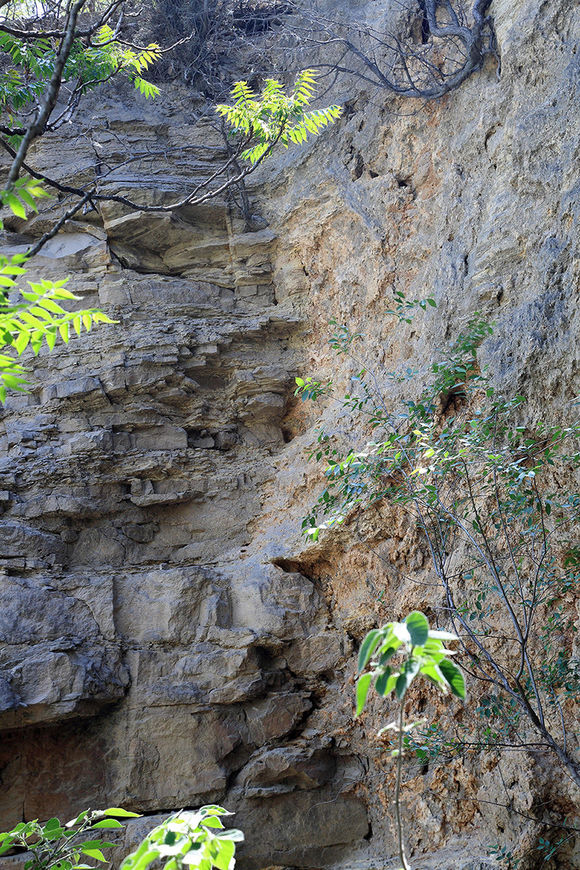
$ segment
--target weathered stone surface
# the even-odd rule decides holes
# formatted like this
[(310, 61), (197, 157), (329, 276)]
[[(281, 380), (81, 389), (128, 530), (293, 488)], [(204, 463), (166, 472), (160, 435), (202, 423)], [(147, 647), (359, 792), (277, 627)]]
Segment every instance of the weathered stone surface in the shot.
[(282, 692), (278, 694), (273, 694), (246, 707), (245, 713), (251, 740), (258, 746), (262, 746), (287, 734), (300, 725), (301, 721), (309, 712), (313, 708), (308, 693)]
[(243, 768), (238, 777), (238, 786), (247, 798), (264, 797), (300, 790), (316, 788), (327, 784), (335, 771), (335, 759), (325, 750), (313, 750), (306, 746), (284, 746), (265, 750), (253, 756), (249, 763)]
[[(47, 582), (43, 585), (23, 578), (15, 578), (4, 575), (0, 589), (0, 666), (3, 672), (1, 698), (0, 728), (5, 730), (41, 722), (57, 721), (73, 716), (94, 714), (101, 706), (115, 702), (124, 695), (129, 682), (129, 674), (123, 662), (118, 642), (107, 640), (87, 602), (70, 592), (59, 589)], [(94, 592), (96, 599), (102, 591), (97, 583)], [(112, 598), (108, 597), (109, 615), (112, 616)], [(109, 583), (107, 591), (111, 594), (113, 588)]]
[[(121, 321), (54, 355), (39, 354), (31, 394), (11, 398), (0, 422), (1, 597), (0, 704), (0, 828), (22, 817), (69, 816), (85, 806), (120, 804), (152, 814), (215, 800), (237, 811), (235, 822), (247, 832), (240, 867), (382, 870), (393, 865), (392, 768), (374, 734), (393, 712), (377, 704), (353, 724), (354, 647), (373, 624), (435, 603), (418, 535), (403, 518), (387, 511), (346, 526), (308, 547), (300, 534), (301, 520), (321, 489), (319, 473), (304, 462), (320, 428), (354, 437), (334, 407), (296, 403), (292, 394), (295, 373), (329, 377), (346, 390), (356, 368), (329, 352), (327, 323), (333, 317), (365, 335), (385, 401), (394, 402), (407, 389), (384, 376), (399, 363), (421, 370), (477, 309), (497, 323), (495, 335), (480, 348), (480, 364), (490, 363), (497, 385), (531, 394), (530, 422), (562, 409), (579, 394), (577, 342), (577, 74), (572, 48), (579, 13), (564, 0), (547, 4), (493, 0), (501, 67), (499, 81), (491, 63), (456, 93), (420, 111), (359, 84), (339, 83), (338, 102), (349, 103), (341, 124), (315, 143), (271, 161), (256, 176), (249, 193), (264, 218), (251, 232), (226, 201), (162, 218), (108, 204), (55, 239), (32, 265), (37, 275), (59, 276), (73, 269), (74, 290)], [(475, 759), (408, 773), (403, 794), (409, 846), (415, 864), (436, 870), (488, 869), (486, 846), (503, 838), (533, 844), (534, 825), (485, 803), (506, 798), (523, 814), (554, 799), (538, 768), (520, 758), (486, 770)], [(185, 101), (172, 109), (169, 97), (151, 106), (110, 95), (101, 102), (109, 127), (90, 131), (113, 155), (117, 134), (171, 148), (192, 138)], [(187, 151), (162, 176), (149, 164), (120, 170), (103, 184), (151, 202), (165, 202), (211, 169)], [(59, 140), (47, 136), (36, 156), (56, 178), (82, 183), (94, 176), (94, 151), (73, 131), (67, 163)], [(439, 306), (420, 320), (393, 327), (383, 314), (397, 288), (413, 299), (433, 294)], [(347, 13), (376, 24), (384, 10), (362, 1)], [(125, 849), (156, 820), (151, 815), (128, 830)], [(37, 235), (49, 226), (43, 212), (27, 228)], [(567, 784), (558, 781), (561, 801), (574, 801)], [(561, 870), (576, 867), (571, 850)], [(441, 714), (428, 697), (427, 714)]]
[[(76, 254), (75, 278), (84, 300), (103, 305), (121, 324), (92, 332), (83, 348), (74, 343), (56, 357), (41, 353), (34, 369), (38, 382), (29, 397), (13, 399), (3, 418), (2, 490), (6, 606), (0, 623), (8, 646), (1, 656), (0, 725), (7, 729), (0, 756), (3, 786), (0, 813), (6, 825), (21, 815), (69, 815), (82, 805), (126, 805), (148, 813), (213, 801), (260, 804), (308, 789), (314, 795), (294, 827), (296, 837), (306, 830), (318, 856), (330, 845), (349, 843), (367, 830), (366, 810), (360, 798), (339, 797), (319, 839), (310, 809), (341, 788), (335, 757), (324, 735), (311, 736), (303, 749), (292, 742), (310, 716), (319, 673), (329, 680), (350, 649), (336, 631), (322, 632), (330, 620), (323, 596), (308, 577), (271, 565), (272, 551), (252, 548), (252, 526), (273, 476), (272, 458), (285, 444), (281, 425), (292, 383), (292, 347), (302, 319), (291, 307), (273, 306), (272, 261), (278, 238), (270, 228), (250, 232), (222, 204), (176, 220), (102, 208), (102, 228), (88, 227), (86, 245), (77, 226), (37, 262), (38, 274), (58, 275)], [(290, 804), (282, 803), (274, 813), (267, 848), (292, 859), (311, 850), (297, 846), (280, 821)], [(345, 836), (344, 813), (352, 808), (359, 815), (351, 833)], [(142, 176), (122, 180), (142, 190)], [(46, 788), (28, 786), (33, 773)], [(73, 720), (91, 716), (85, 728)], [(96, 712), (115, 702), (105, 715)]]
[(354, 842), (361, 841), (368, 834), (369, 828), (364, 805), (359, 799), (326, 791), (306, 791), (270, 798), (263, 803), (248, 800), (236, 815), (235, 821), (245, 832), (249, 845), (242, 852), (241, 866), (253, 870), (265, 867), (295, 867), (316, 868), (328, 866)]

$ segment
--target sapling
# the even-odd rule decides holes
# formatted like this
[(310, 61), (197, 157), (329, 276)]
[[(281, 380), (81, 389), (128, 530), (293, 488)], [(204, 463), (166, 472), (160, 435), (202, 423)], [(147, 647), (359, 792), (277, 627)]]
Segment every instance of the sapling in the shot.
[(437, 686), (443, 694), (450, 692), (461, 699), (465, 699), (465, 684), (462, 672), (450, 658), (455, 653), (445, 647), (444, 641), (458, 640), (457, 636), (449, 632), (430, 629), (428, 619), (422, 612), (414, 611), (407, 616), (404, 622), (391, 622), (379, 629), (373, 629), (366, 636), (359, 651), (356, 716), (363, 712), (372, 683), (379, 696), (387, 698), (393, 691), (399, 702), (397, 721), (391, 723), (378, 733), (393, 729), (397, 737), (397, 748), (391, 752), (397, 763), (395, 794), (394, 798), (398, 847), (398, 856), (401, 862), (401, 870), (411, 870), (405, 850), (400, 797), (403, 760), (403, 739), (418, 723), (404, 724), (404, 705), (407, 692), (415, 679), (421, 676)]
[[(438, 351), (434, 362), (423, 361), (420, 387), (412, 385), (419, 371), (375, 372), (365, 361), (360, 335), (341, 325), (329, 341), (337, 353), (346, 354), (357, 368), (350, 392), (337, 400), (342, 410), (350, 412), (353, 424), (348, 447), (342, 447), (340, 433), (321, 431), (309, 457), (325, 463), (326, 488), (303, 522), (303, 532), (315, 542), (323, 530), (348, 523), (380, 503), (389, 505), (415, 529), (419, 546), (430, 559), (433, 587), (439, 588), (450, 627), (458, 634), (463, 666), (483, 688), (478, 710), (485, 727), (458, 746), (552, 753), (576, 787), (580, 789), (580, 766), (570, 729), (573, 699), (580, 693), (580, 665), (576, 651), (573, 601), (580, 581), (580, 562), (577, 535), (580, 505), (577, 477), (580, 467), (580, 424), (571, 402), (568, 425), (547, 419), (526, 425), (525, 396), (500, 393), (478, 350), (494, 331), (477, 313), (448, 348)], [(434, 304), (434, 299), (408, 301), (400, 292), (390, 313), (402, 324)], [(298, 379), (296, 394), (309, 399), (332, 396), (333, 385), (307, 378)], [(382, 389), (387, 379), (405, 385), (406, 398), (398, 406)], [(362, 449), (350, 446), (366, 440)]]

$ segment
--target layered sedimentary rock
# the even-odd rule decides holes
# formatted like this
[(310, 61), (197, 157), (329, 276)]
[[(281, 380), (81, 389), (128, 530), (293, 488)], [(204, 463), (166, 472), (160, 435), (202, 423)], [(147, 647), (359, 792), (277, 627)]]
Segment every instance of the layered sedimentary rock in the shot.
[[(216, 800), (234, 810), (247, 838), (241, 865), (250, 868), (387, 868), (395, 851), (390, 805), (390, 763), (374, 736), (385, 718), (378, 706), (358, 725), (353, 724), (352, 681), (356, 648), (369, 626), (429, 604), (429, 569), (418, 535), (404, 518), (385, 510), (307, 546), (300, 533), (301, 520), (321, 488), (319, 471), (305, 462), (321, 424), (330, 432), (349, 426), (331, 403), (319, 411), (292, 398), (295, 374), (331, 375), (345, 389), (356, 369), (327, 350), (328, 321), (333, 317), (366, 335), (373, 365), (380, 374), (401, 364), (419, 368), (478, 310), (497, 323), (494, 337), (480, 349), (497, 382), (531, 394), (531, 414), (558, 413), (578, 394), (577, 321), (577, 68), (572, 49), (578, 14), (565, 0), (538, 3), (493, 1), (501, 74), (491, 64), (456, 93), (421, 110), (349, 81), (337, 97), (347, 108), (340, 124), (313, 145), (270, 160), (249, 191), (255, 215), (243, 221), (234, 203), (223, 201), (169, 217), (105, 205), (98, 216), (90, 213), (48, 244), (33, 266), (41, 276), (73, 274), (71, 287), (119, 321), (36, 361), (31, 393), (11, 399), (1, 417), (2, 584), (0, 590), (0, 829), (23, 817), (69, 816), (85, 806), (122, 805), (149, 814), (128, 836), (128, 843), (161, 813)], [(538, 830), (525, 818), (541, 802), (555, 799), (537, 762), (519, 757), (483, 769), (479, 760), (411, 771), (405, 787), (409, 848), (420, 866), (472, 870), (490, 866), (486, 847), (502, 839), (533, 842)], [(45, 137), (35, 157), (48, 171), (74, 182), (91, 179), (99, 171), (94, 142), (110, 155), (120, 136), (171, 155), (162, 173), (153, 159), (106, 177), (106, 188), (158, 203), (207, 175), (212, 165), (178, 149), (195, 138), (183, 95), (172, 93), (151, 106), (110, 95), (99, 110), (107, 125), (71, 131), (64, 163), (61, 138)], [(433, 294), (439, 307), (409, 326), (395, 326), (385, 315), (393, 289), (417, 299)], [(403, 389), (384, 378), (386, 401), (395, 401)], [(371, 2), (351, 12), (376, 20)], [(486, 804), (511, 803), (519, 816)]]
[[(82, 805), (123, 804), (148, 813), (224, 799), (230, 808), (243, 807), (242, 820), (256, 842), (247, 866), (263, 866), (276, 852), (278, 864), (323, 863), (324, 855), (367, 835), (368, 823), (364, 802), (352, 793), (363, 769), (351, 752), (337, 753), (327, 734), (306, 735), (308, 719), (336, 668), (344, 668), (352, 650), (351, 641), (333, 628), (325, 599), (311, 579), (271, 564), (268, 552), (252, 547), (253, 527), (275, 473), (273, 458), (285, 445), (282, 421), (294, 378), (291, 345), (304, 322), (291, 306), (276, 305), (271, 256), (278, 238), (262, 219), (249, 227), (224, 200), (179, 218), (105, 207), (95, 225), (80, 222), (48, 244), (33, 266), (45, 278), (72, 271), (75, 291), (120, 321), (52, 356), (40, 354), (30, 395), (10, 402), (3, 419), (1, 486), (3, 510), (1, 654), (2, 797), (0, 814), (5, 827), (23, 816), (69, 815)], [(175, 166), (176, 177), (140, 173), (113, 178), (112, 187), (151, 203), (213, 170), (195, 159)], [(159, 108), (154, 124), (142, 121), (135, 143), (153, 138), (156, 143), (191, 140), (195, 128), (180, 127)], [(135, 120), (121, 98), (112, 98), (106, 118), (118, 136), (134, 128)], [(56, 172), (80, 182), (87, 171), (81, 146)], [(258, 835), (266, 812), (270, 819), (267, 836)], [(42, 230), (43, 216), (26, 228)], [(49, 155), (57, 140), (41, 145)], [(108, 133), (97, 131), (104, 148)]]

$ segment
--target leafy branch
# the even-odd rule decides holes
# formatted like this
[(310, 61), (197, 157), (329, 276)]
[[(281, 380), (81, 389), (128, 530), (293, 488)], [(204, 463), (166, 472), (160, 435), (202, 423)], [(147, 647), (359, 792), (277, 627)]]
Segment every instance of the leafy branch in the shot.
[(270, 145), (279, 142), (287, 148), (290, 143), (299, 144), (306, 142), (309, 134), (316, 135), (341, 116), (341, 107), (334, 105), (322, 109), (306, 110), (314, 98), (316, 75), (314, 70), (307, 69), (300, 73), (290, 93), (286, 94), (281, 83), (274, 79), (267, 79), (259, 97), (244, 81), (237, 82), (231, 92), (233, 104), (217, 104), (216, 111), (223, 116), (234, 132), (248, 137), (251, 143), (239, 156), (254, 165), (264, 157)]
[[(67, 344), (73, 332), (80, 336), (83, 330), (89, 332), (94, 324), (115, 322), (102, 312), (94, 308), (69, 311), (62, 307), (61, 301), (77, 301), (81, 299), (65, 287), (69, 280), (29, 282), (27, 291), (19, 286), (20, 281), (27, 273), (27, 256), (19, 254), (9, 258), (0, 254), (0, 402), (4, 403), (9, 389), (19, 391), (25, 390), (28, 383), (25, 370), (18, 359), (29, 346), (36, 356), (44, 343), (51, 352), (59, 338)], [(35, 198), (47, 195), (32, 179), (26, 176), (17, 180), (13, 189), (0, 191), (0, 198), (16, 216), (26, 215), (24, 208), (25, 204), (36, 210)]]
[[(207, 805), (196, 811), (181, 811), (172, 815), (152, 830), (135, 850), (122, 861), (121, 870), (146, 870), (152, 864), (158, 862), (164, 864), (164, 870), (181, 870), (184, 866), (205, 870), (234, 870), (236, 844), (244, 840), (242, 832), (235, 829), (225, 830), (221, 818), (232, 814), (218, 805)], [(37, 820), (17, 824), (10, 832), (0, 833), (0, 857), (16, 849), (25, 849), (28, 857), (24, 864), (24, 870), (92, 870), (93, 866), (85, 860), (111, 865), (104, 852), (120, 844), (101, 839), (101, 830), (121, 830), (123, 826), (119, 819), (139, 818), (139, 814), (119, 808), (110, 808), (102, 811), (86, 810), (64, 825), (55, 817), (42, 824)], [(90, 839), (83, 839), (88, 835), (92, 835)]]
[(444, 694), (450, 692), (461, 699), (465, 699), (465, 684), (462, 672), (450, 659), (455, 653), (444, 646), (444, 641), (458, 640), (457, 636), (449, 632), (431, 629), (426, 616), (421, 611), (414, 611), (407, 616), (404, 622), (391, 622), (379, 629), (373, 629), (365, 637), (360, 648), (358, 660), (358, 673), (370, 668), (358, 678), (356, 691), (357, 699), (356, 716), (363, 712), (371, 685), (382, 698), (387, 698), (393, 691), (399, 702), (398, 719), (383, 728), (379, 734), (389, 729), (397, 734), (397, 748), (390, 753), (397, 761), (396, 785), (394, 798), (397, 830), (398, 852), (402, 866), (399, 870), (411, 870), (405, 850), (400, 800), (404, 742), (412, 730), (420, 723), (404, 724), (404, 704), (407, 693), (414, 681), (421, 676), (436, 686)]
[[(580, 494), (573, 489), (556, 488), (553, 477), (580, 468), (580, 422), (563, 425), (542, 421), (531, 430), (520, 422), (526, 398), (497, 394), (487, 371), (479, 369), (477, 350), (493, 329), (478, 315), (430, 368), (429, 382), (416, 399), (407, 399), (400, 408), (390, 409), (380, 391), (380, 376), (359, 360), (358, 389), (339, 400), (368, 438), (363, 449), (341, 450), (335, 438), (322, 431), (310, 456), (324, 463), (327, 484), (316, 506), (303, 523), (304, 532), (314, 541), (325, 529), (345, 523), (356, 513), (384, 501), (405, 512), (420, 532), (445, 599), (445, 608), (454, 633), (460, 637), (463, 668), (486, 687), (489, 696), (495, 695), (514, 705), (519, 715), (509, 714), (517, 732), (515, 746), (522, 743), (521, 730), (529, 726), (544, 746), (557, 757), (575, 784), (580, 787), (580, 768), (569, 745), (565, 712), (569, 699), (580, 690), (580, 669), (572, 647), (575, 629), (565, 605), (570, 590), (578, 584), (578, 572), (570, 530), (580, 514)], [(304, 377), (297, 381), (297, 393), (314, 399), (326, 392), (325, 385)], [(354, 360), (346, 326), (335, 349), (347, 352)], [(397, 320), (407, 320), (407, 303), (399, 299)]]
[[(100, 862), (107, 863), (103, 849), (114, 848), (117, 844), (101, 839), (101, 830), (118, 830), (124, 828), (119, 819), (137, 818), (138, 814), (119, 808), (111, 808), (101, 811), (86, 810), (64, 825), (55, 817), (42, 824), (37, 820), (19, 823), (10, 831), (0, 834), (0, 856), (5, 855), (15, 849), (24, 849), (28, 857), (24, 864), (24, 870), (83, 870), (88, 870), (91, 866), (86, 863), (87, 858)], [(93, 835), (88, 839), (83, 838), (88, 835)]]

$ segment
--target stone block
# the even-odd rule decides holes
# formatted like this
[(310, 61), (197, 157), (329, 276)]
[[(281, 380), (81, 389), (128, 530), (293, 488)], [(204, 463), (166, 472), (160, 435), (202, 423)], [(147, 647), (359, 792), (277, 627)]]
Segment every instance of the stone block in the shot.
[(236, 785), (243, 793), (245, 798), (267, 798), (293, 791), (315, 789), (327, 784), (335, 773), (336, 759), (325, 750), (302, 746), (289, 745), (265, 750), (254, 755), (237, 777)]
[(292, 692), (283, 692), (254, 702), (245, 708), (251, 741), (258, 746), (262, 746), (291, 732), (312, 708), (312, 703), (306, 693)]

